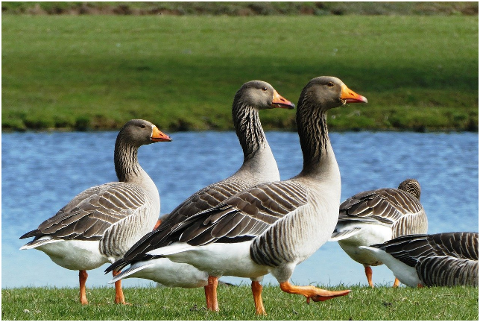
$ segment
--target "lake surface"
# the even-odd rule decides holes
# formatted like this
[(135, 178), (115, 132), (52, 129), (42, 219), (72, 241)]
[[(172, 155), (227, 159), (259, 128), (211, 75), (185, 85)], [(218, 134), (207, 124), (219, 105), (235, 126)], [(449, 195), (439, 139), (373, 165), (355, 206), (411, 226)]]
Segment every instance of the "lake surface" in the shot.
[[(18, 250), (28, 240), (18, 240), (21, 235), (35, 228), (44, 220), (52, 216), (78, 193), (92, 186), (116, 180), (113, 164), (113, 148), (117, 132), (91, 132), (87, 133), (7, 133), (2, 135), (2, 288), (33, 286), (78, 287), (78, 272), (58, 267), (42, 252), (34, 250)], [(453, 231), (478, 231), (478, 133), (435, 133), (360, 132), (356, 133), (330, 133), (342, 177), (342, 201), (358, 192), (385, 187), (397, 187), (400, 182), (409, 177), (418, 179), (422, 187), (421, 199), (429, 219), (429, 233)], [(140, 163), (156, 183), (161, 195), (161, 214), (168, 213), (187, 197), (202, 187), (231, 175), (242, 164), (243, 156), (234, 132), (186, 132), (182, 133), (169, 133), (174, 141), (170, 143), (160, 143), (142, 147), (139, 152)], [(292, 281), (298, 284), (318, 283), (322, 285), (355, 284), (367, 285), (363, 267), (349, 258), (336, 243), (331, 242), (324, 245), (311, 257), (296, 268)], [(277, 161), (282, 179), (296, 175), (301, 169), (302, 157), (297, 134), (288, 132), (267, 132), (267, 137)], [(87, 287), (107, 285), (110, 277), (103, 274), (105, 266), (89, 272)], [(374, 283), (392, 284), (394, 277), (384, 265), (372, 268)], [(154, 285), (149, 280), (127, 279), (124, 286)], [(251, 283), (246, 279), (223, 277), (222, 280), (237, 283)], [(268, 274), (263, 282), (276, 284), (276, 280)]]

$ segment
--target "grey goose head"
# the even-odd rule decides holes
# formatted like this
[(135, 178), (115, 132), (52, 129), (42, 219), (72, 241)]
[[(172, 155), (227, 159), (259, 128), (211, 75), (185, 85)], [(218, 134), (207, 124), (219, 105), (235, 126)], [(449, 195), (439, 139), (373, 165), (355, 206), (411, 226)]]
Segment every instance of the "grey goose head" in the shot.
[(296, 106), (291, 102), (283, 97), (267, 82), (259, 80), (253, 80), (243, 84), (236, 94), (234, 100), (234, 105), (248, 106), (259, 110), (277, 108), (293, 109)]
[[(335, 77), (325, 76), (321, 76), (312, 79), (305, 86), (300, 95), (297, 107), (296, 116), (296, 121), (303, 157), (303, 163), (302, 176), (317, 176), (323, 170), (329, 168), (324, 168), (321, 161), (323, 157), (328, 155), (331, 159), (329, 162), (337, 167), (335, 158), (333, 154), (328, 154), (327, 150), (331, 149), (330, 140), (328, 136), (328, 131), (326, 114), (329, 109), (344, 105), (347, 103), (368, 103), (366, 98), (352, 91), (339, 79)], [(331, 170), (328, 174), (333, 174), (335, 170)]]
[(414, 196), (419, 200), (420, 200), (421, 190), (420, 183), (415, 179), (406, 179), (399, 184), (398, 189), (401, 190), (405, 191), (413, 195)]
[(121, 128), (117, 137), (117, 141), (122, 141), (130, 145), (137, 147), (157, 142), (170, 142), (171, 138), (167, 135), (161, 132), (155, 125), (148, 121), (140, 119), (133, 119), (129, 121)]
[[(235, 94), (232, 107), (232, 111), (233, 123), (240, 143), (244, 152), (244, 165), (249, 160), (253, 160), (254, 156), (258, 155), (259, 151), (263, 151), (263, 158), (267, 158), (270, 169), (277, 166), (266, 140), (262, 126), (260, 121), (259, 110), (278, 108), (294, 109), (294, 104), (280, 95), (271, 85), (266, 82), (258, 80), (254, 80), (244, 83)], [(257, 163), (265, 163), (263, 162), (254, 162)]]
[(350, 103), (366, 103), (368, 102), (367, 98), (356, 93), (351, 90), (338, 78), (329, 76), (320, 76), (312, 79), (303, 89), (299, 100), (298, 107), (303, 106), (314, 106), (319, 108), (324, 111)]
[(118, 133), (115, 145), (114, 157), (115, 169), (119, 181), (126, 182), (130, 180), (134, 177), (138, 177), (142, 171), (137, 158), (138, 148), (143, 145), (146, 145), (157, 142), (170, 142), (171, 138), (167, 135), (161, 132), (155, 125), (148, 121), (140, 119), (132, 119), (123, 126)]

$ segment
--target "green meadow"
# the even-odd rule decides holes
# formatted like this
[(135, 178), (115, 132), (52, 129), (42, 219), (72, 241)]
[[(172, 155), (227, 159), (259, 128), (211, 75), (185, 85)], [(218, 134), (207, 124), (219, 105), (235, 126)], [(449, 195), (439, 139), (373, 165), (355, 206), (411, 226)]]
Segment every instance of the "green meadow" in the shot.
[[(302, 88), (311, 78), (322, 75), (338, 76), (353, 90), (369, 99), (366, 105), (353, 105), (333, 110), (329, 113), (329, 128), (334, 131), (360, 130), (457, 131), (478, 131), (478, 16), (448, 15), (400, 15), (308, 15), (240, 16), (86, 15), (16, 15), (2, 14), (2, 131), (44, 130), (83, 130), (116, 129), (132, 118), (148, 119), (165, 131), (208, 130), (232, 130), (231, 107), (234, 94), (244, 82), (254, 79), (262, 79), (272, 84), (281, 95), (296, 103)], [(261, 115), (265, 129), (295, 130), (294, 111), (278, 110)]]
[[(211, 312), (206, 310), (203, 288), (194, 289), (148, 288), (128, 288), (123, 291), (130, 305), (114, 305), (114, 290), (110, 287), (87, 289), (89, 305), (83, 307), (78, 301), (78, 288), (36, 288), (2, 289), (2, 320), (9, 320), (474, 320), (478, 321), (478, 288), (466, 287), (444, 288), (423, 288), (419, 289), (402, 287), (395, 289), (388, 286), (381, 286), (374, 288), (355, 286), (349, 287), (352, 291), (349, 295), (327, 301), (307, 304), (304, 297), (285, 293), (277, 286), (268, 285), (264, 287), (263, 298), (267, 316), (256, 316), (250, 286), (232, 286), (220, 285), (218, 292), (220, 312)], [(329, 289), (345, 289), (342, 285)]]

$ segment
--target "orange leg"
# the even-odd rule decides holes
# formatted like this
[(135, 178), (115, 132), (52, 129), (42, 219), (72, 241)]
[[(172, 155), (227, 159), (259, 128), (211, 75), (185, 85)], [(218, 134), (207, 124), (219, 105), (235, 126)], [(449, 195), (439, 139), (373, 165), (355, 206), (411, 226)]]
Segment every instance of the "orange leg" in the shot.
[(419, 283), (417, 284), (417, 288), (422, 288), (425, 286), (423, 284)]
[[(119, 281), (115, 282), (115, 293), (116, 291), (115, 299), (115, 303), (118, 304), (126, 304), (123, 292), (121, 285), (121, 280), (117, 280)], [(112, 273), (113, 276), (115, 276), (119, 274), (121, 272), (119, 271), (113, 270)]]
[(266, 312), (264, 306), (263, 307), (262, 292), (263, 288), (259, 281), (252, 281), (251, 287), (254, 299), (256, 312), (257, 315), (266, 315)]
[(208, 280), (208, 284), (204, 287), (206, 299), (207, 307), (208, 310), (213, 311), (219, 311), (218, 301), (217, 298), (217, 294), (218, 278), (213, 276), (209, 276)]
[(371, 267), (367, 265), (364, 265), (365, 269), (365, 274), (367, 278), (368, 283), (370, 287), (374, 288), (374, 285), (372, 279), (372, 275), (373, 275)]
[(153, 230), (155, 230), (160, 226), (161, 222), (161, 221), (159, 218), (155, 225)]
[(396, 279), (395, 277), (394, 285), (393, 283), (393, 288), (397, 288), (399, 286), (400, 282), (397, 277)]
[(88, 303), (87, 297), (86, 294), (86, 281), (88, 277), (86, 270), (80, 270), (79, 273), (80, 293), (80, 303), (83, 305), (87, 305)]
[(206, 303), (207, 308), (209, 311), (212, 305), (211, 302), (211, 285), (208, 284), (204, 286), (204, 291), (205, 293)]
[(351, 290), (335, 291), (331, 291), (325, 290), (312, 286), (297, 286), (290, 284), (288, 281), (280, 283), (280, 288), (285, 292), (293, 294), (297, 294), (304, 295), (307, 299), (307, 303), (310, 303), (310, 299), (316, 302), (320, 301), (324, 301), (336, 297), (347, 295)]

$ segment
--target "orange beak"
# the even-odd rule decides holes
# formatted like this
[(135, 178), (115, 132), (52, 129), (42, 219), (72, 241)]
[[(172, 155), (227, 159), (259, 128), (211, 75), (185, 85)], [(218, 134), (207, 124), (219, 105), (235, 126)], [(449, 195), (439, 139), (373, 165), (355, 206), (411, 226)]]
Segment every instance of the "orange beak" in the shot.
[(172, 141), (170, 137), (162, 132), (155, 126), (154, 126), (152, 131), (151, 140), (153, 142), (168, 142)]
[(272, 108), (279, 108), (294, 109), (295, 105), (291, 102), (283, 97), (275, 90), (274, 91), (272, 103)]
[(345, 85), (343, 85), (342, 88), (341, 97), (340, 97), (344, 102), (344, 104), (349, 103), (368, 103), (368, 102), (367, 98), (363, 96), (358, 94), (351, 90)]

